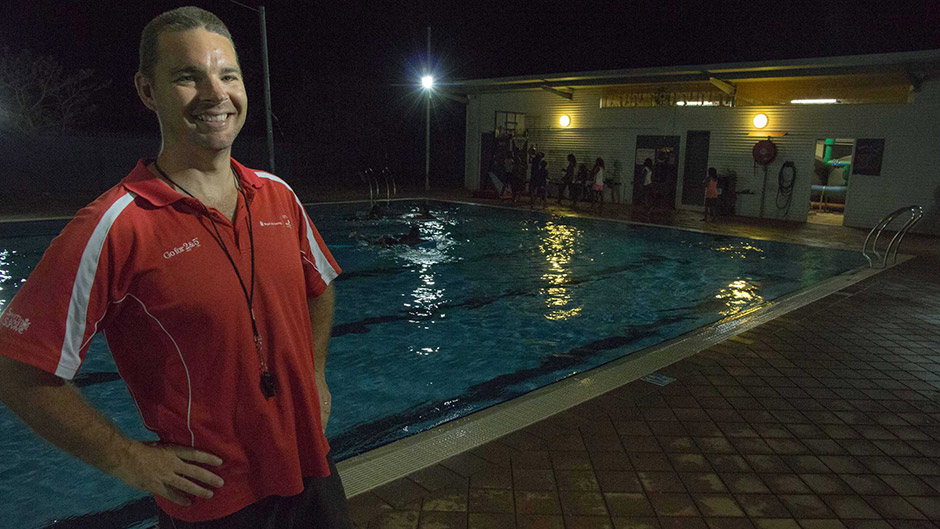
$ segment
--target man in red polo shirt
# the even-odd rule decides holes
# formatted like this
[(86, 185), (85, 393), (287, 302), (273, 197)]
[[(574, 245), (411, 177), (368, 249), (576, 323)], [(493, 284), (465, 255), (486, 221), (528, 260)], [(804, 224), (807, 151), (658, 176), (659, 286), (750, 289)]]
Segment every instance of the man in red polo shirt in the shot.
[[(274, 175), (248, 169), (231, 158), (231, 145), (246, 120), (247, 98), (230, 32), (218, 18), (202, 9), (186, 6), (157, 16), (143, 31), (136, 84), (140, 98), (158, 117), (163, 142), (157, 159), (142, 159), (127, 177), (80, 212), (58, 236), (0, 319), (0, 399), (41, 435), (65, 451), (139, 489), (153, 493), (161, 510), (160, 527), (350, 527), (345, 496), (323, 433), (331, 404), (323, 371), (333, 314), (333, 280), (341, 271), (293, 191)], [(92, 335), (102, 331), (146, 426), (160, 436), (158, 443), (142, 443), (127, 438), (66, 383), (79, 370)]]

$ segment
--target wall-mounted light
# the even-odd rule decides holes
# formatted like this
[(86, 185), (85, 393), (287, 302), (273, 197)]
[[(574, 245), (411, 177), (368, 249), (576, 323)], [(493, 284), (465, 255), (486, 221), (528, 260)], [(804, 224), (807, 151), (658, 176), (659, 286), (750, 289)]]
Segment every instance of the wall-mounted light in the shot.
[(433, 76), (429, 75), (424, 75), (421, 79), (422, 86), (425, 90), (429, 90), (433, 88), (434, 81)]
[(762, 113), (755, 115), (753, 119), (753, 126), (760, 129), (765, 127), (768, 123), (768, 118), (766, 114)]
[(571, 121), (569, 116), (567, 115), (562, 115), (559, 119), (559, 123), (561, 127), (567, 127), (569, 126)]

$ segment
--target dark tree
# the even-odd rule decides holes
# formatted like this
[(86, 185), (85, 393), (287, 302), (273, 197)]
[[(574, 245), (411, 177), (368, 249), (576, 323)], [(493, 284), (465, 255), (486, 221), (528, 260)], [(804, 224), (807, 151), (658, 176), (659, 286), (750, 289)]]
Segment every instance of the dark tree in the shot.
[(83, 69), (70, 73), (53, 57), (36, 55), (28, 50), (16, 52), (5, 46), (0, 51), (0, 126), (10, 127), (26, 135), (68, 133), (77, 129), (91, 117), (97, 108), (92, 102), (92, 97), (96, 92), (109, 86), (111, 81), (97, 79), (93, 70)]

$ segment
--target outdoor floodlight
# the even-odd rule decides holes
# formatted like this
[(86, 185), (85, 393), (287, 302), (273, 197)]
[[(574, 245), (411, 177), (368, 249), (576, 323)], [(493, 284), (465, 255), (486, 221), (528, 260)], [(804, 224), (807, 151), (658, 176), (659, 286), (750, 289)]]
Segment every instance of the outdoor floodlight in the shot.
[(768, 123), (768, 118), (766, 114), (761, 113), (756, 115), (753, 119), (753, 123), (754, 127), (759, 128), (764, 128)]
[(426, 75), (421, 78), (421, 83), (423, 88), (427, 90), (430, 90), (433, 86), (433, 76), (429, 75)]

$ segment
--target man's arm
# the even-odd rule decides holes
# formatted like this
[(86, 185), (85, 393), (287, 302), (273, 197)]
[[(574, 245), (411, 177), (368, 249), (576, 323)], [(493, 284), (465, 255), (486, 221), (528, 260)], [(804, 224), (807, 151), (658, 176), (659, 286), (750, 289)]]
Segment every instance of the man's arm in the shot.
[(217, 466), (222, 463), (220, 459), (210, 454), (187, 447), (166, 444), (152, 445), (131, 440), (83, 399), (76, 389), (62, 379), (32, 366), (0, 355), (0, 400), (38, 434), (54, 445), (86, 463), (120, 479), (130, 486), (161, 496), (181, 505), (188, 505), (192, 502), (182, 492), (207, 498), (212, 496), (212, 492), (188, 479), (193, 478), (214, 487), (222, 486), (222, 478), (200, 467), (186, 462), (191, 461)]
[(328, 347), (334, 314), (335, 290), (332, 282), (321, 295), (315, 298), (308, 298), (307, 302), (311, 325), (315, 353), (314, 362), (316, 382), (320, 400), (321, 418), (321, 426), (325, 431), (331, 408), (331, 395), (325, 379), (325, 368), (328, 351)]

